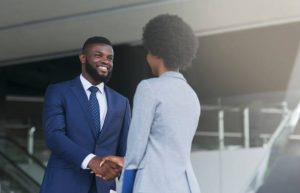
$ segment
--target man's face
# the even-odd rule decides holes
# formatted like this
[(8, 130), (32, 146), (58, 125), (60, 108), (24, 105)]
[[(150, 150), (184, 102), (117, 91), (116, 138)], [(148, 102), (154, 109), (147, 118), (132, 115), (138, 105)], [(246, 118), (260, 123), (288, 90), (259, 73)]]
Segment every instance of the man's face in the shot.
[(80, 55), (80, 59), (83, 66), (82, 70), (83, 76), (93, 84), (97, 84), (101, 82), (107, 82), (111, 75), (111, 74), (113, 67), (113, 57), (114, 55), (112, 47), (110, 45), (102, 44), (92, 44), (87, 47), (85, 52), (84, 53)]

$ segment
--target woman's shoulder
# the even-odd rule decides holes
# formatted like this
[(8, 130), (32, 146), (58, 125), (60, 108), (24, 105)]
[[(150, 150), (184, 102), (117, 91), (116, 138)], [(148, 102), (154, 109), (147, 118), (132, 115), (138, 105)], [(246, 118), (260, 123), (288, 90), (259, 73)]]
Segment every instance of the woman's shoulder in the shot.
[(138, 88), (141, 89), (149, 89), (153, 90), (154, 89), (159, 88), (162, 83), (162, 81), (158, 78), (148, 78), (150, 79), (145, 79), (139, 82), (141, 83), (138, 84)]

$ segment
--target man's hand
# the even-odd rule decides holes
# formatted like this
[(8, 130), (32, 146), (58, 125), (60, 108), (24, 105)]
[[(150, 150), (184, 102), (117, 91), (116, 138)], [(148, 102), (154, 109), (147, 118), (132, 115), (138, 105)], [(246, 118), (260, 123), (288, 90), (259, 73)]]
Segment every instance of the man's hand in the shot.
[(113, 162), (122, 167), (124, 166), (124, 158), (123, 157), (115, 156), (107, 156), (103, 158), (104, 161), (109, 160)]
[(96, 172), (96, 176), (101, 178), (105, 180), (111, 180), (119, 176), (122, 170), (122, 166), (121, 166), (116, 163), (112, 161), (107, 159), (108, 160), (104, 160), (101, 164), (101, 166), (100, 168), (101, 172), (97, 173)]
[(119, 176), (122, 170), (123, 164), (124, 166), (124, 161), (122, 157), (114, 156), (101, 157), (95, 156), (96, 157), (92, 158), (88, 165), (88, 166), (96, 176), (101, 178), (105, 180), (111, 180)]
[(88, 164), (88, 166), (91, 170), (91, 173), (100, 174), (102, 172), (100, 168), (101, 165), (103, 161), (103, 158), (101, 157), (96, 156), (92, 158)]

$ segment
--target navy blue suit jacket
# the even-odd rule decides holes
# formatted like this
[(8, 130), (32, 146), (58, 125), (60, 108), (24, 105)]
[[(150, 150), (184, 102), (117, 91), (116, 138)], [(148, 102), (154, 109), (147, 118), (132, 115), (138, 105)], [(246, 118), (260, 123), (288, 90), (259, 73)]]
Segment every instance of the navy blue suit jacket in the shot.
[[(130, 106), (127, 99), (113, 90), (106, 86), (104, 87), (107, 100), (107, 112), (104, 124), (101, 131), (100, 135), (97, 136), (96, 131), (92, 117), (88, 108), (88, 99), (81, 82), (79, 76), (72, 80), (56, 84), (50, 85), (46, 91), (43, 115), (43, 124), (46, 142), (51, 151), (51, 155), (47, 165), (40, 193), (87, 193), (93, 181), (93, 174), (90, 174), (89, 170), (85, 170), (81, 169), (81, 165), (84, 159), (88, 154), (93, 153), (99, 156), (115, 155), (120, 156), (125, 156), (127, 137), (131, 114), (130, 111)], [(106, 181), (96, 178), (96, 184), (99, 193), (109, 193), (109, 189), (115, 189), (115, 181)]]

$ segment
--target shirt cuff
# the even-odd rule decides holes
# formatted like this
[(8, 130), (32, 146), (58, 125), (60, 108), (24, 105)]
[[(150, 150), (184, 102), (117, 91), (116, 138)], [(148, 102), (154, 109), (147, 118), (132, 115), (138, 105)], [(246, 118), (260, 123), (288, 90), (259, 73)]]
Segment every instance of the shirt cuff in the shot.
[(84, 169), (89, 169), (88, 166), (88, 164), (92, 158), (93, 158), (97, 155), (92, 154), (88, 154), (90, 155), (86, 156), (81, 165), (81, 168)]

